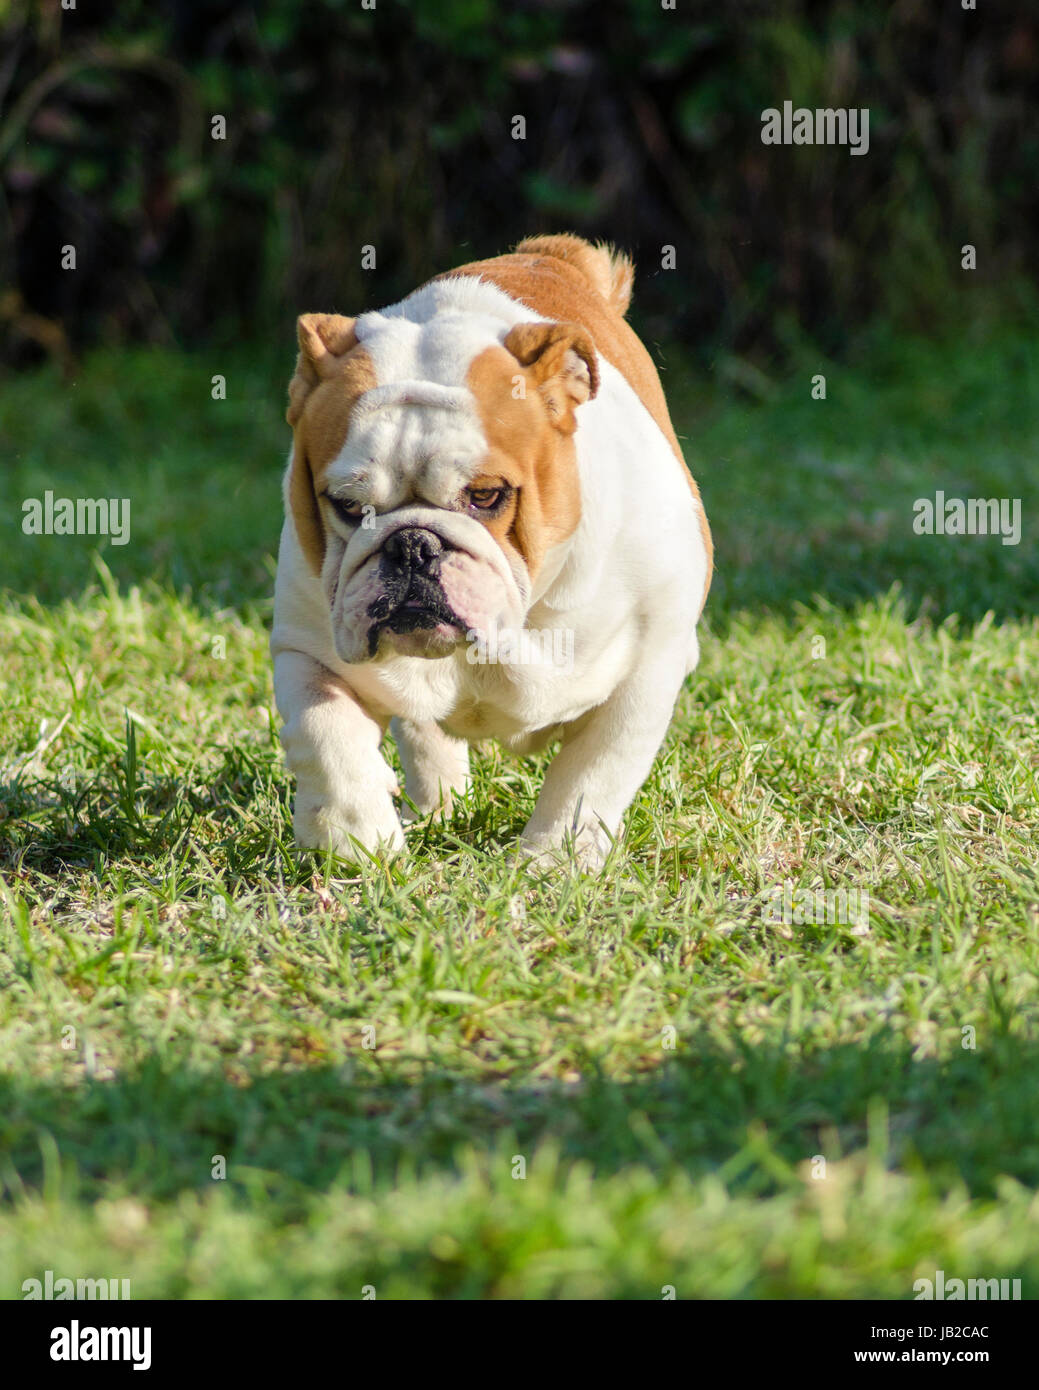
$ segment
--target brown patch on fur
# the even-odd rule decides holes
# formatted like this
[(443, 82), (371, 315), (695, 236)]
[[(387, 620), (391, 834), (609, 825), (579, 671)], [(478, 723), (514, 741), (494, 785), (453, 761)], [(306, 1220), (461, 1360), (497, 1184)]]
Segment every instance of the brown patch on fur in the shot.
[(525, 238), (516, 248), (516, 253), (537, 256), (551, 256), (570, 263), (589, 280), (613, 309), (622, 316), (627, 312), (632, 296), (634, 281), (634, 264), (628, 256), (618, 251), (611, 245), (601, 242), (594, 246), (582, 238), (571, 234), (558, 234)]
[(338, 360), (357, 345), (356, 320), (339, 315), (310, 313), (300, 316), (297, 322), (297, 336), (300, 349), (295, 372), (288, 389), (290, 403), (286, 413), (288, 423), (294, 426), (299, 419), (308, 396), (321, 380), (334, 374)]
[(547, 409), (552, 425), (564, 434), (572, 434), (578, 425), (574, 413), (577, 406), (594, 397), (599, 388), (599, 370), (594, 348), (588, 335), (580, 324), (531, 322), (517, 325), (504, 338), (504, 346), (521, 365), (531, 369), (528, 373)]
[[(581, 386), (581, 372), (572, 373), (568, 355), (588, 351), (588, 344), (574, 334), (574, 325), (536, 324), (518, 326), (537, 329), (545, 343), (541, 352), (535, 351), (532, 338), (525, 345), (532, 354), (530, 364), (520, 367), (512, 352), (494, 345), (475, 356), (467, 375), (467, 384), (476, 401), (489, 450), (476, 487), (503, 480), (516, 490), (509, 506), (484, 524), (506, 553), (518, 552), (533, 580), (548, 549), (572, 535), (580, 519), (580, 498), (574, 442), (573, 405), (588, 397), (590, 382)], [(514, 399), (514, 378), (520, 373), (528, 379), (524, 398)]]
[(325, 531), (319, 498), (325, 472), (346, 441), (351, 412), (358, 397), (378, 384), (368, 352), (358, 346), (353, 320), (337, 315), (308, 314), (301, 317), (298, 324), (300, 352), (294, 377), (290, 383), (287, 418), (294, 431), (294, 455), (289, 480), (289, 503), (300, 542), (308, 563), (316, 575), (321, 573), (325, 550)]
[(687, 467), (670, 419), (657, 371), (645, 347), (622, 316), (625, 297), (624, 259), (572, 236), (530, 238), (519, 245), (516, 252), (488, 260), (468, 264), (434, 278), (440, 279), (466, 275), (481, 277), (547, 319), (583, 326), (597, 349), (625, 377), (667, 439), (698, 504), (699, 523), (707, 555), (707, 579), (701, 607), (706, 600), (713, 564), (713, 545), (699, 490)]

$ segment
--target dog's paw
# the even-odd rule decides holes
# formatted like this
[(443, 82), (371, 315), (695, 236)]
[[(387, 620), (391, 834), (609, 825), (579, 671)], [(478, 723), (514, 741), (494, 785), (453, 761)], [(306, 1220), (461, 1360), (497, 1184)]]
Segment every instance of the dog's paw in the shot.
[(583, 819), (574, 827), (569, 826), (554, 832), (531, 832), (528, 827), (521, 836), (517, 850), (518, 859), (527, 866), (538, 871), (567, 870), (596, 875), (603, 868), (613, 845), (613, 839), (600, 820)]
[(402, 808), (401, 819), (406, 827), (429, 818), (433, 824), (440, 825), (448, 821), (453, 814), (457, 804), (464, 799), (467, 790), (464, 786), (460, 791), (445, 790), (440, 799), (431, 805), (416, 801), (414, 807), (406, 805)]
[(404, 849), (404, 834), (394, 806), (388, 796), (383, 799), (376, 795), (362, 805), (333, 805), (297, 798), (294, 815), (294, 831), (297, 844), (302, 848), (323, 851), (330, 850), (338, 856), (353, 863), (365, 863), (371, 856), (385, 862)]

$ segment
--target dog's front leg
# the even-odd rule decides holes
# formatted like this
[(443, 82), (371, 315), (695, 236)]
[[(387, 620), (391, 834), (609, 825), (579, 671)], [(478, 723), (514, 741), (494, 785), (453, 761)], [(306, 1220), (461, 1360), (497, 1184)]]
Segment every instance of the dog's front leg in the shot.
[(421, 723), (396, 717), (390, 725), (405, 774), (405, 791), (416, 807), (416, 812), (404, 811), (403, 819), (407, 822), (429, 813), (435, 813), (441, 820), (449, 817), (456, 799), (465, 796), (470, 784), (469, 763), (469, 746), (465, 741), (448, 735), (433, 722)]
[(562, 861), (561, 849), (571, 839), (578, 867), (594, 872), (601, 867), (609, 851), (612, 836), (618, 835), (623, 815), (646, 778), (667, 731), (688, 665), (670, 657), (642, 668), (620, 684), (606, 702), (565, 729), (561, 748), (549, 767), (535, 809), (521, 836), (521, 852), (529, 859), (542, 864)]
[(358, 845), (372, 854), (399, 851), (405, 840), (392, 797), (398, 789), (393, 772), (381, 755), (380, 745), (384, 729), (341, 679), (316, 660), (299, 652), (284, 651), (274, 659), (275, 699), (285, 723), (281, 736), (289, 767), (298, 780), (294, 809), (294, 829), (297, 843), (304, 848), (331, 849), (349, 860), (363, 860)]

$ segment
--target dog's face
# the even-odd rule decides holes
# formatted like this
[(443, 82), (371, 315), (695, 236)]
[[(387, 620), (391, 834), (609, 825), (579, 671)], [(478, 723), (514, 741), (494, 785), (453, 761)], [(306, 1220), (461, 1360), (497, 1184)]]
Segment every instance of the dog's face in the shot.
[(289, 390), (294, 446), (287, 498), (306, 560), (320, 577), (328, 600), (337, 654), (348, 664), (375, 659), (391, 651), (432, 658), (446, 656), (472, 632), (482, 636), (522, 626), (541, 564), (578, 527), (580, 500), (573, 437), (576, 408), (595, 393), (598, 377), (595, 352), (585, 331), (575, 323), (520, 323), (501, 338), (501, 326), (466, 314), (439, 315), (425, 324), (377, 312), (354, 320), (335, 315), (303, 315), (298, 324), (300, 355)]

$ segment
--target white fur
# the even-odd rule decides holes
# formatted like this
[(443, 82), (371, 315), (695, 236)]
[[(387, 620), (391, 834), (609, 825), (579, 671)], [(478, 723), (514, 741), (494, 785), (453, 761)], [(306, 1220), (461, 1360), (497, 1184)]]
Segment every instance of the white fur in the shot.
[[(581, 864), (600, 865), (663, 740), (681, 684), (698, 659), (696, 628), (707, 564), (695, 501), (667, 440), (621, 373), (600, 357), (600, 392), (578, 408), (575, 440), (581, 491), (581, 520), (573, 536), (548, 554), (532, 588), (527, 573), (512, 570), (479, 521), (442, 509), (477, 470), (484, 447), (478, 412), (464, 383), (474, 356), (504, 337), (512, 325), (540, 317), (486, 282), (464, 276), (430, 284), (395, 306), (357, 319), (357, 335), (372, 359), (379, 385), (355, 406), (349, 438), (327, 478), (380, 510), (373, 528), (331, 541), (321, 580), (308, 568), (288, 509), (280, 547), (272, 640), (277, 704), (287, 723), (282, 737), (298, 786), (295, 821), (299, 841), (356, 857), (353, 838), (367, 849), (399, 848), (402, 832), (392, 800), (392, 777), (377, 745), (391, 715), (406, 771), (406, 791), (423, 812), (444, 806), (468, 784), (460, 741), (496, 737), (515, 749), (531, 748), (560, 732), (562, 740), (522, 839), (528, 854), (551, 855), (571, 836)], [(376, 661), (342, 659), (350, 644), (334, 629), (329, 594), (360, 571), (391, 530), (420, 518), (474, 559), (508, 594), (500, 624), (573, 631), (573, 666), (472, 664), (464, 647), (436, 660), (382, 652)], [(331, 672), (336, 697), (315, 693), (315, 678)]]

